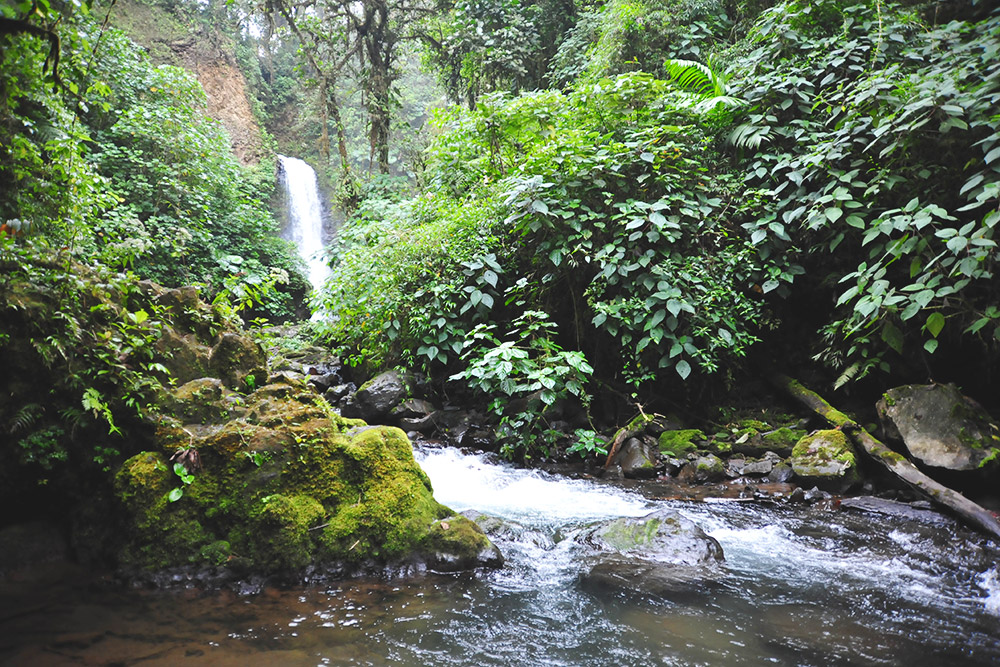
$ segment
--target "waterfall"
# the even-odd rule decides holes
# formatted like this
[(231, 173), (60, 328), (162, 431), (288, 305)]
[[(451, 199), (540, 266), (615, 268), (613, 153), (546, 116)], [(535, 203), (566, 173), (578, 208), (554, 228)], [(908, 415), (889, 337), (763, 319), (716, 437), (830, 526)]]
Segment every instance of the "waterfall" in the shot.
[(288, 201), (289, 218), (286, 236), (297, 245), (300, 254), (306, 262), (309, 280), (314, 289), (319, 289), (331, 272), (324, 259), (323, 223), (322, 208), (319, 193), (316, 173), (308, 164), (301, 159), (279, 155), (280, 168), (280, 179)]

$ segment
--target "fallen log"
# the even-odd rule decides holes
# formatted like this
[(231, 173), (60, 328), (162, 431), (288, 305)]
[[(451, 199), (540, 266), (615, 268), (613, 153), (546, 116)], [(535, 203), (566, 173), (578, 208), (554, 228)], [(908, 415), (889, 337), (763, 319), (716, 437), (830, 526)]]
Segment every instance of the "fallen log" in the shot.
[(794, 379), (783, 375), (775, 375), (770, 378), (772, 383), (786, 392), (801, 404), (844, 432), (871, 457), (911, 487), (926, 496), (933, 502), (950, 510), (968, 524), (1000, 539), (1000, 522), (991, 512), (957, 492), (939, 483), (926, 475), (902, 455), (892, 450), (875, 438), (847, 415), (834, 408), (823, 398)]

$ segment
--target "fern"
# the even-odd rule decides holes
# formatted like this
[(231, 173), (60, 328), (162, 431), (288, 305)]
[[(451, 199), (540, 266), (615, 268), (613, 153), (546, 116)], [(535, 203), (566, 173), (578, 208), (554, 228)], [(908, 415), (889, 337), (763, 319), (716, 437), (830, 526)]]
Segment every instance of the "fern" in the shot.
[(712, 67), (711, 61), (707, 64), (685, 59), (669, 59), (664, 63), (668, 75), (675, 85), (694, 96), (698, 100), (693, 107), (698, 113), (708, 113), (721, 106), (725, 108), (739, 108), (747, 103), (742, 99), (729, 95), (726, 77)]
[(38, 421), (42, 414), (44, 414), (44, 407), (37, 403), (30, 403), (21, 407), (15, 416), (8, 422), (7, 431), (10, 435), (30, 430)]

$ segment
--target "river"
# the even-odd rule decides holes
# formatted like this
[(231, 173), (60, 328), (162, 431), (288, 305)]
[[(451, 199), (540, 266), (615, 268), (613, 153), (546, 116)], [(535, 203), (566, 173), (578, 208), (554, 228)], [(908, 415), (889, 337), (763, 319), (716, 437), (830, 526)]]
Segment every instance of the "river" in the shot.
[[(738, 502), (692, 503), (650, 500), (633, 490), (501, 465), (482, 455), (466, 455), (452, 448), (419, 449), (418, 459), (433, 481), (436, 498), (457, 510), (476, 509), (522, 525), (498, 543), (508, 561), (500, 571), (455, 575), (427, 575), (395, 580), (361, 579), (326, 585), (290, 589), (268, 586), (254, 596), (228, 592), (123, 590), (80, 575), (62, 578), (41, 590), (9, 580), (0, 589), (0, 662), (18, 665), (568, 665), (899, 665), (904, 667), (1000, 664), (1000, 583), (996, 569), (997, 547), (951, 523), (928, 524), (848, 511)], [(570, 535), (588, 522), (609, 517), (638, 516), (665, 506), (680, 511), (720, 542), (727, 558), (719, 580), (679, 595), (629, 595), (582, 588)]]

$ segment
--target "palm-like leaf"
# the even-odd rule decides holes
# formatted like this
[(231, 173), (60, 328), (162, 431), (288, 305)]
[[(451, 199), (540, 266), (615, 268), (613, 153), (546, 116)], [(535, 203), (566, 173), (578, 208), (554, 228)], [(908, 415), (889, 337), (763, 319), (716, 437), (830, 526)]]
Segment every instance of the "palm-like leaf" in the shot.
[(704, 113), (714, 110), (719, 106), (734, 108), (744, 105), (745, 101), (739, 98), (729, 95), (725, 76), (711, 67), (711, 61), (707, 64), (685, 59), (668, 59), (665, 63), (666, 71), (673, 82), (679, 87), (700, 99), (695, 106), (695, 110)]

